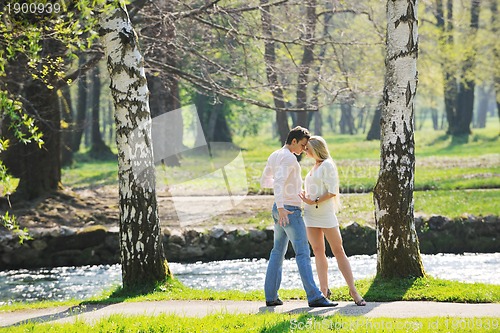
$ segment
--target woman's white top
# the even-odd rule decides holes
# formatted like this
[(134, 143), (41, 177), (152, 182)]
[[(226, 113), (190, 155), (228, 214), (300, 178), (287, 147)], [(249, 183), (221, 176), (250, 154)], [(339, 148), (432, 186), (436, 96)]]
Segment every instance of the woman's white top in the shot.
[[(334, 194), (339, 195), (339, 181), (336, 167), (332, 160), (328, 159), (323, 161), (319, 167), (310, 171), (305, 178), (305, 191), (307, 197), (314, 201), (318, 197), (320, 197), (327, 192)], [(304, 221), (307, 227), (330, 228), (337, 227), (339, 224), (335, 213), (334, 198), (331, 198), (318, 204), (318, 208), (316, 208), (316, 204), (309, 205), (305, 205), (304, 214)]]

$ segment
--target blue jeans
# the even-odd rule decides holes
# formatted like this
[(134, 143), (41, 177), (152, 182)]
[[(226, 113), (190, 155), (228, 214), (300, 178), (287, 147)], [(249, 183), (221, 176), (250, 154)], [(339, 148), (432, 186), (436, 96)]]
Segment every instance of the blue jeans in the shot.
[(279, 223), (279, 216), (276, 204), (274, 204), (272, 214), (274, 221), (274, 245), (270, 255), (266, 275), (264, 288), (266, 301), (275, 301), (278, 297), (278, 291), (281, 283), (283, 262), (288, 246), (288, 241), (290, 240), (296, 255), (296, 261), (304, 289), (306, 291), (308, 302), (312, 302), (323, 297), (322, 293), (317, 286), (314, 280), (312, 271), (309, 246), (307, 238), (306, 229), (302, 215), (301, 207), (285, 205), (284, 208), (294, 213), (287, 216), (290, 223), (283, 227)]

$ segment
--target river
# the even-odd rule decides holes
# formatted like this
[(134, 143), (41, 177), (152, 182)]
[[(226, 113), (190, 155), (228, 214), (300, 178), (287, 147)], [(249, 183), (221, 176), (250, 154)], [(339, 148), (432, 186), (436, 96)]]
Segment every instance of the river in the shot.
[[(85, 299), (97, 295), (121, 283), (121, 266), (117, 265), (101, 265), (74, 267), (63, 267), (29, 270), (25, 269), (0, 271), (0, 304), (7, 304), (14, 301), (26, 301), (80, 299)], [(189, 264), (169, 263), (171, 269), (176, 277), (186, 285), (195, 288), (204, 288), (218, 290), (236, 289), (245, 291), (262, 289), (268, 260), (262, 259), (244, 259), (212, 262), (201, 262)], [(434, 277), (465, 282), (479, 282), (495, 284), (500, 284), (500, 253), (470, 254), (458, 255), (452, 254), (422, 255), (422, 260), (427, 273)], [(354, 277), (360, 279), (374, 276), (376, 271), (376, 256), (359, 255), (349, 257)], [(289, 289), (302, 287), (294, 259), (284, 261), (282, 288)], [(329, 258), (329, 271), (330, 287), (346, 285), (338, 269), (334, 258)], [(314, 258), (312, 258), (314, 271)]]

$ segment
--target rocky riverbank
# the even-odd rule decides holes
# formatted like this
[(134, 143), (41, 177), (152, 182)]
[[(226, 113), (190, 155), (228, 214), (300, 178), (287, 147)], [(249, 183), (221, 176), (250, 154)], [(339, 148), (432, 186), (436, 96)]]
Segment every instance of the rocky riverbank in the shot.
[[(89, 265), (94, 264), (113, 264), (119, 262), (119, 243), (118, 226), (119, 216), (117, 191), (116, 186), (99, 186), (95, 188), (73, 191), (69, 189), (52, 194), (35, 202), (15, 204), (11, 213), (18, 217), (19, 225), (28, 229), (33, 239), (20, 245), (16, 236), (0, 228), (0, 270), (22, 268)], [(274, 197), (267, 195), (248, 196), (237, 203), (231, 202), (228, 207), (228, 196), (213, 196), (173, 198), (165, 191), (158, 191), (158, 206), (163, 236), (163, 243), (167, 260), (175, 262), (186, 262), (249, 258), (267, 258), (272, 247), (273, 235), (269, 213)], [(416, 227), (420, 242), (421, 252), (427, 254), (477, 252), (500, 252), (500, 218), (496, 216), (477, 217), (473, 216), (464, 216), (453, 220), (442, 216), (416, 217)], [(339, 215), (345, 250), (348, 255), (376, 253), (376, 237), (374, 227), (373, 214), (365, 215), (358, 214), (351, 217)], [(293, 256), (291, 245), (287, 256)], [(361, 225), (352, 220), (364, 221)]]
[[(77, 228), (65, 226), (59, 226), (48, 228), (35, 228), (30, 230), (34, 239), (21, 244), (13, 234), (0, 234), (0, 270), (11, 269), (62, 266), (74, 266), (100, 264), (113, 264), (119, 262), (118, 226), (93, 225), (89, 227)], [(273, 228), (262, 229), (237, 227), (187, 228), (175, 228), (163, 227), (163, 244), (167, 260), (174, 262), (208, 261), (247, 258), (268, 258), (273, 242)], [(479, 217), (471, 216), (453, 220), (440, 216), (433, 216), (428, 219), (416, 218), (416, 227), (420, 242), (421, 252), (426, 254), (447, 253), (481, 252), (481, 253), (500, 252), (500, 220), (497, 216)], [(376, 253), (376, 237), (374, 228), (368, 225), (362, 226), (355, 222), (341, 228), (346, 254), (351, 255)], [(288, 255), (293, 257), (293, 251), (290, 245)]]

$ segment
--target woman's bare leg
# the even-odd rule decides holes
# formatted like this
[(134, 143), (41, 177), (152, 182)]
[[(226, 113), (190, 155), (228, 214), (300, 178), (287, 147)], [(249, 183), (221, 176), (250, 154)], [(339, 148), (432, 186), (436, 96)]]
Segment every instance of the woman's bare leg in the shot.
[(359, 306), (364, 304), (358, 304), (362, 299), (357, 290), (354, 283), (354, 279), (351, 267), (343, 247), (342, 238), (340, 233), (339, 226), (334, 228), (324, 228), (322, 229), (326, 237), (332, 251), (337, 261), (339, 270), (340, 270), (348, 286), (350, 295)]
[(321, 228), (307, 227), (307, 236), (310, 244), (314, 253), (315, 259), (316, 268), (320, 285), (320, 289), (325, 297), (327, 296), (328, 286), (328, 262), (326, 257), (325, 248), (324, 236), (323, 232)]

